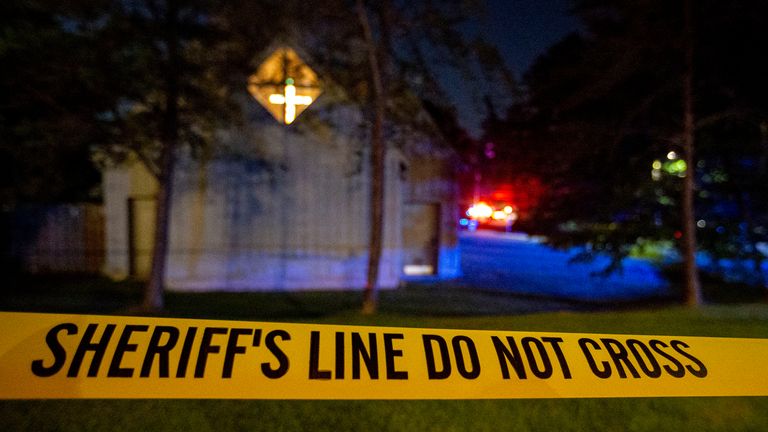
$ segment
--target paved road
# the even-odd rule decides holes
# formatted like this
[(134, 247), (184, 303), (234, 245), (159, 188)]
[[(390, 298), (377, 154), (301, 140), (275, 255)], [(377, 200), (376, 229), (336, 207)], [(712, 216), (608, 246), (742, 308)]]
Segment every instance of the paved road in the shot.
[(656, 268), (646, 261), (634, 259), (625, 259), (623, 271), (606, 277), (593, 275), (607, 266), (609, 259), (603, 258), (591, 263), (569, 263), (570, 259), (575, 252), (558, 251), (524, 235), (480, 231), (475, 233), (461, 232), (460, 237), (462, 275), (460, 282), (466, 285), (522, 294), (570, 299), (584, 301), (630, 301), (669, 295), (668, 285)]

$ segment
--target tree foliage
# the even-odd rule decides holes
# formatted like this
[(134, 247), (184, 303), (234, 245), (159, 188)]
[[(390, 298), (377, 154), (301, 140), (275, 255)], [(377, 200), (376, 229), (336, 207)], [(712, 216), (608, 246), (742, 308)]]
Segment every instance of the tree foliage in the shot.
[(97, 10), (102, 2), (62, 2), (43, 0), (22, 1), (11, 0), (0, 3), (0, 61), (3, 66), (0, 70), (0, 181), (0, 200), (7, 206), (13, 206), (20, 202), (47, 201), (98, 200), (98, 172), (89, 159), (90, 147), (104, 140), (109, 132), (93, 118), (114, 104), (116, 93), (108, 85), (108, 77), (96, 72), (106, 59), (109, 47), (94, 35), (93, 29), (99, 25)]
[(536, 159), (536, 174), (547, 180), (547, 196), (535, 215), (536, 229), (549, 235), (552, 242), (563, 246), (588, 244), (588, 252), (608, 253), (619, 259), (657, 242), (679, 244), (682, 231), (681, 205), (683, 177), (692, 173), (696, 182), (695, 209), (699, 247), (717, 258), (760, 261), (759, 243), (767, 241), (768, 213), (766, 206), (766, 108), (768, 85), (764, 78), (768, 71), (759, 56), (768, 46), (764, 28), (767, 17), (765, 2), (742, 0), (732, 2), (692, 1), (693, 46), (692, 88), (696, 146), (694, 167), (683, 166), (683, 126), (685, 55), (683, 2), (604, 0), (575, 1), (573, 10), (580, 18), (584, 29), (562, 40), (538, 60), (525, 77), (529, 99), (509, 113), (508, 118), (488, 131), (503, 142), (512, 132), (526, 131), (525, 148), (529, 159)]

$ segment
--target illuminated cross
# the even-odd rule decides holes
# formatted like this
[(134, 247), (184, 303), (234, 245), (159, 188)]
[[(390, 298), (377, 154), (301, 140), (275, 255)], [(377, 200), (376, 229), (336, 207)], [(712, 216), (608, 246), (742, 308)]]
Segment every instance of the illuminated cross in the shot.
[(293, 123), (304, 110), (317, 99), (321, 92), (320, 86), (316, 75), (298, 56), (292, 49), (285, 47), (276, 50), (260, 65), (255, 73), (248, 78), (248, 89), (252, 96), (274, 116), (276, 120), (287, 125)]
[(284, 120), (285, 124), (291, 124), (296, 118), (296, 105), (307, 106), (313, 102), (312, 96), (298, 95), (297, 96), (293, 78), (288, 78), (285, 83), (284, 94), (270, 94), (269, 99), (268, 99), (271, 104), (284, 105)]

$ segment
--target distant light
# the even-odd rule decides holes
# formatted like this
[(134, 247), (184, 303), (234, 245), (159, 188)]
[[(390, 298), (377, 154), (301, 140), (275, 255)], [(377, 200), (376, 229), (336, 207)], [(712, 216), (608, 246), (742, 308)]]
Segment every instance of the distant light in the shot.
[(468, 226), (469, 224), (469, 220), (465, 218), (461, 218), (459, 221), (459, 224), (462, 226)]
[(681, 231), (680, 232), (679, 230), (674, 232), (674, 238), (677, 239), (681, 239), (683, 235)]
[(685, 177), (687, 168), (687, 165), (685, 161), (681, 159), (670, 162), (666, 162), (664, 165), (664, 170), (669, 174), (676, 175), (679, 177)]
[(657, 181), (661, 180), (662, 176), (662, 171), (660, 170), (664, 167), (663, 166), (662, 162), (659, 160), (654, 160), (652, 163), (652, 169), (651, 176), (653, 181)]
[(726, 230), (725, 231), (725, 227), (721, 226), (718, 226), (716, 229), (717, 233), (722, 234), (724, 234)]
[(678, 159), (678, 156), (676, 152), (674, 151), (669, 151), (667, 155), (667, 159), (671, 160), (675, 160)]
[(706, 226), (706, 221), (702, 219), (700, 220), (698, 220), (696, 224), (698, 228), (705, 228)]
[(497, 211), (493, 211), (492, 216), (493, 219), (496, 220), (503, 220), (507, 218), (508, 214), (501, 210), (495, 210)]
[(467, 211), (467, 215), (472, 218), (489, 218), (493, 215), (493, 210), (490, 206), (483, 202), (472, 205)]
[(417, 276), (434, 275), (434, 267), (431, 265), (426, 265), (411, 264), (403, 266), (403, 271), (405, 275), (413, 276)]
[(505, 206), (503, 210), (506, 214), (511, 214), (513, 212), (513, 208), (510, 206)]

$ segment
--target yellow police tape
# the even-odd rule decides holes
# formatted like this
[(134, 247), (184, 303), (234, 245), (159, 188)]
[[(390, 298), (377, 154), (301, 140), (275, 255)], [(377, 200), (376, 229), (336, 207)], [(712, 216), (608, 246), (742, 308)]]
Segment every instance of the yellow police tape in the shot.
[(456, 399), (706, 396), (741, 396), (768, 395), (768, 339), (617, 335), (401, 328), (107, 316), (44, 314), (0, 312), (0, 399), (81, 398), (366, 399)]

